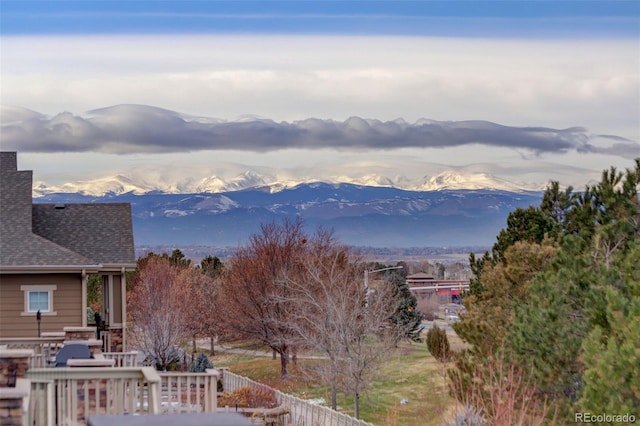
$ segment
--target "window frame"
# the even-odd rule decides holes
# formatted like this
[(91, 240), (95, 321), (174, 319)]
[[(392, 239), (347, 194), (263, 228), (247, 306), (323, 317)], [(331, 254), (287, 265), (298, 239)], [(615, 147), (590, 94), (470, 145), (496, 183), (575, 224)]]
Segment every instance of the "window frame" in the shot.
[(24, 294), (24, 301), (23, 312), (21, 312), (21, 316), (36, 316), (38, 311), (30, 311), (30, 297), (31, 293), (47, 293), (48, 301), (48, 310), (40, 310), (41, 315), (46, 316), (55, 316), (58, 314), (54, 309), (54, 293), (57, 289), (57, 285), (23, 285), (19, 288)]

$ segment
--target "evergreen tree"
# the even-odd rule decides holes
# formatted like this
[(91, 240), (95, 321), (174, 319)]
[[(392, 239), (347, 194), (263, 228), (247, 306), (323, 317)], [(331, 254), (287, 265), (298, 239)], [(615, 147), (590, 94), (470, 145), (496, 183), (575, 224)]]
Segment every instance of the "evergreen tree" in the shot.
[(531, 368), (536, 385), (548, 399), (559, 403), (562, 415), (568, 415), (582, 388), (582, 368), (579, 357), (582, 339), (588, 331), (589, 288), (592, 284), (595, 271), (590, 266), (587, 257), (581, 255), (581, 245), (574, 237), (572, 242), (565, 242), (564, 249), (560, 251), (550, 269), (535, 278), (531, 285), (528, 301), (516, 307), (514, 322), (507, 331), (505, 349), (514, 364)]
[(190, 367), (189, 371), (192, 372), (201, 373), (206, 372), (207, 369), (215, 368), (209, 359), (209, 357), (201, 351), (195, 360)]
[(585, 341), (584, 346), (584, 359), (586, 370), (584, 376), (585, 387), (580, 402), (581, 409), (589, 412), (612, 413), (635, 413), (640, 405), (640, 382), (638, 353), (640, 346), (640, 298), (636, 297), (630, 302), (611, 290), (608, 313), (611, 317), (612, 323), (611, 334), (607, 336), (603, 328), (597, 326)]
[(440, 362), (445, 363), (450, 357), (450, 344), (445, 330), (438, 327), (434, 324), (432, 328), (428, 332), (426, 342), (428, 348), (433, 357)]
[(397, 308), (391, 318), (391, 322), (397, 326), (402, 333), (402, 336), (412, 341), (422, 341), (420, 335), (423, 329), (422, 322), (422, 314), (417, 308), (417, 300), (415, 296), (410, 290), (409, 286), (402, 275), (394, 273), (390, 275), (388, 282), (393, 288), (394, 297), (398, 302)]
[(638, 372), (640, 364), (640, 241), (635, 238), (631, 248), (615, 266), (618, 276), (613, 286), (608, 286), (605, 291), (606, 307), (605, 314), (607, 318), (606, 325), (596, 325), (583, 344), (585, 369), (584, 378), (584, 391), (579, 403), (581, 410), (604, 413), (635, 413), (640, 405), (640, 376)]
[[(586, 187), (583, 192), (573, 194), (571, 188), (561, 191), (558, 183), (552, 183), (545, 193), (540, 208), (521, 209), (510, 215), (506, 229), (501, 232), (492, 251), (481, 258), (470, 257), (473, 274), (470, 293), (463, 300), (468, 312), (454, 328), (471, 347), (459, 356), (452, 375), (457, 384), (456, 397), (465, 403), (470, 394), (487, 396), (496, 384), (491, 375), (483, 374), (497, 355), (523, 371), (530, 371), (539, 399), (553, 405), (561, 419), (571, 419), (576, 410), (595, 412), (617, 412), (622, 409), (635, 410), (640, 406), (640, 387), (637, 378), (640, 334), (639, 268), (640, 204), (638, 193), (640, 186), (640, 159), (636, 159), (635, 168), (620, 172), (613, 168), (603, 171), (601, 182)], [(535, 252), (524, 250), (522, 242), (543, 247), (553, 247), (554, 253), (544, 262), (536, 262)]]
[(526, 209), (519, 208), (509, 214), (507, 221), (507, 227), (499, 232), (497, 240), (493, 247), (493, 255), (498, 262), (504, 259), (504, 254), (508, 248), (518, 241), (525, 241), (529, 242), (540, 243), (548, 236), (554, 234), (555, 228), (553, 220), (543, 210), (534, 207), (530, 207)]
[(544, 270), (554, 257), (557, 251), (552, 241), (547, 240), (542, 244), (520, 241), (508, 248), (503, 256), (504, 262), (488, 263), (483, 269), (478, 281), (486, 284), (485, 290), (477, 295), (473, 294), (465, 296), (463, 300), (467, 312), (460, 322), (453, 325), (454, 329), (461, 338), (472, 345), (473, 350), (478, 350), (484, 354), (494, 354), (502, 345), (506, 331), (511, 328), (514, 316), (515, 307), (527, 301), (531, 282), (540, 271)]
[(574, 206), (575, 195), (572, 186), (567, 187), (563, 192), (560, 188), (560, 184), (556, 181), (552, 181), (545, 190), (542, 201), (540, 206), (540, 210), (549, 217), (552, 221), (556, 223), (559, 228), (559, 230), (565, 228), (567, 221), (569, 212)]
[(203, 273), (212, 278), (216, 278), (222, 274), (224, 269), (224, 266), (221, 260), (216, 256), (207, 256), (201, 260), (200, 264), (198, 267)]
[(191, 260), (186, 257), (182, 251), (178, 249), (174, 249), (171, 254), (168, 258), (170, 263), (180, 268), (185, 268), (191, 266)]

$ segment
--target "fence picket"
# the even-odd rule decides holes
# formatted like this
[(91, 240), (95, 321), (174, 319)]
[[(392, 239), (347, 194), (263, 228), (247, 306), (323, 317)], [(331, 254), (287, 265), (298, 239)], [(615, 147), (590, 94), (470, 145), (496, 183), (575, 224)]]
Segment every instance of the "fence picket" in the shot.
[(271, 389), (275, 394), (279, 405), (289, 405), (291, 423), (299, 426), (340, 426), (373, 426), (372, 424), (352, 417), (346, 414), (335, 411), (330, 408), (311, 403), (296, 397), (285, 394), (279, 391), (245, 377), (237, 375), (223, 368), (222, 373), (222, 378), (223, 388), (225, 392), (232, 392), (237, 389), (244, 387), (250, 387), (255, 389), (264, 388)]

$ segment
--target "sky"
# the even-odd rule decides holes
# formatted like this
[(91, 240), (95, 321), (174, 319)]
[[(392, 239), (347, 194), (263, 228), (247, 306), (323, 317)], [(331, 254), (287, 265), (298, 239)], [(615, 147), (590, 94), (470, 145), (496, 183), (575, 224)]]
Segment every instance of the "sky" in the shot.
[(0, 52), (0, 149), (19, 151), (19, 168), (34, 170), (34, 179), (51, 185), (94, 179), (118, 174), (149, 181), (177, 182), (215, 176), (230, 178), (250, 169), (283, 179), (361, 179), (382, 175), (397, 183), (424, 179), (449, 169), (463, 173), (487, 173), (506, 180), (536, 186), (552, 180), (579, 188), (598, 179), (603, 168), (629, 168), (640, 155), (640, 1), (232, 1), (1, 1)]

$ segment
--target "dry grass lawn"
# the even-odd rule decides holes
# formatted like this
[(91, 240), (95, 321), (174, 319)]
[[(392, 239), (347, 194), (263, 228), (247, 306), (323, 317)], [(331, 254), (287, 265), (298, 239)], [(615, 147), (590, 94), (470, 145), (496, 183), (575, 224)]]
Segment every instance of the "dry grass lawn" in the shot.
[[(442, 366), (429, 353), (425, 343), (407, 343), (403, 342), (379, 372), (378, 377), (361, 396), (360, 410), (362, 419), (380, 426), (429, 425), (441, 426), (451, 419), (456, 408), (456, 403), (447, 392), (442, 372)], [(211, 359), (217, 367), (227, 367), (232, 371), (290, 394), (303, 398), (324, 398), (329, 404), (330, 398), (329, 387), (321, 384), (306, 371), (305, 366), (322, 361), (300, 359), (298, 367), (291, 366), (289, 380), (280, 381), (280, 361), (253, 355), (243, 355), (219, 353)], [(339, 410), (349, 414), (353, 414), (353, 399), (350, 395), (338, 394)], [(450, 337), (452, 349), (462, 348), (462, 342), (454, 335)]]

